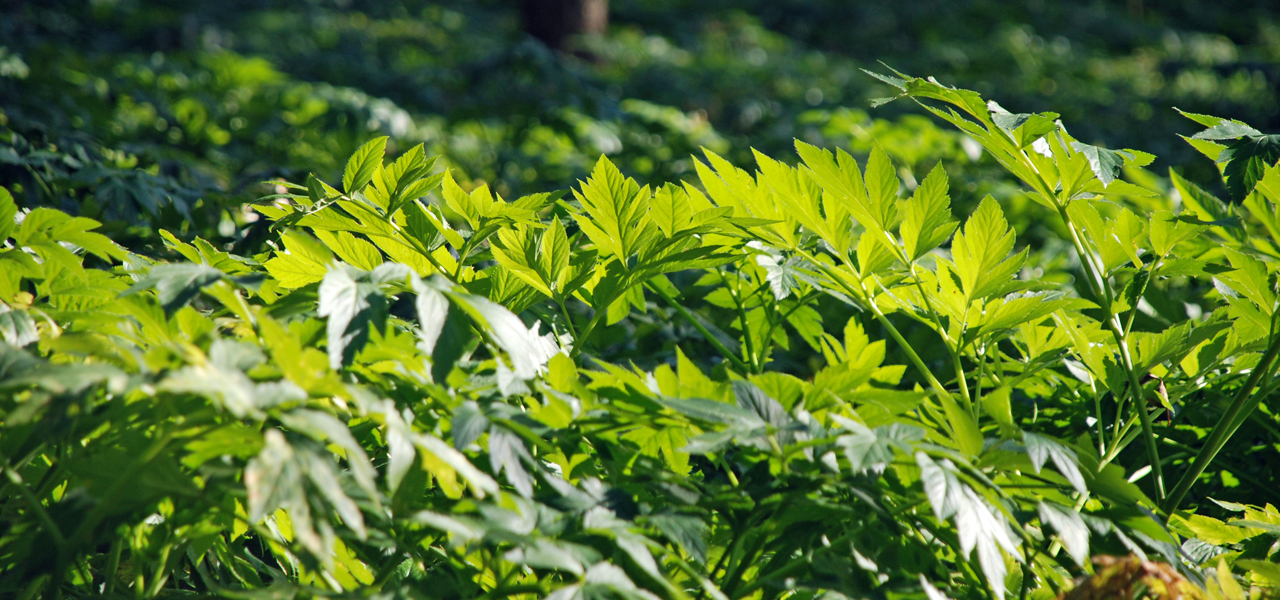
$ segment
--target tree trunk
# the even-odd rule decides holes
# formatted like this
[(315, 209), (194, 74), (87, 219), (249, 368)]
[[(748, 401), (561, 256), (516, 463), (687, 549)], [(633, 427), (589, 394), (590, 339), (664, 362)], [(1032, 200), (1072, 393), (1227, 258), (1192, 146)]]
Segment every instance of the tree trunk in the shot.
[(604, 33), (608, 20), (608, 0), (524, 0), (523, 11), (525, 31), (554, 50), (568, 50), (568, 44), (574, 36), (593, 33), (597, 34)]

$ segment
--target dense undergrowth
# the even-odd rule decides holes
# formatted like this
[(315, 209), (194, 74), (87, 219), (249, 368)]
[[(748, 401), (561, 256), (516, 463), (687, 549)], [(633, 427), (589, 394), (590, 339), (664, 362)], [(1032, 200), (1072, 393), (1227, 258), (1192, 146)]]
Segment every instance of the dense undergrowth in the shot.
[[(521, 35), (512, 7), (500, 1), (17, 1), (0, 11), (0, 131), (0, 596), (7, 597), (803, 598), (1255, 598), (1280, 586), (1280, 480), (1275, 267), (1280, 257), (1280, 176), (1275, 89), (1280, 44), (1275, 12), (1260, 3), (1059, 3), (614, 0), (609, 34), (577, 41), (586, 60), (556, 54)], [(982, 95), (876, 68), (876, 79), (858, 70), (879, 60), (911, 72), (943, 73)]]
[[(386, 137), (359, 146), (336, 179), (280, 180), (251, 210), (264, 217), (266, 250), (249, 256), (161, 229), (156, 235), (175, 260), (157, 260), (97, 232), (100, 222), (47, 207), (23, 209), (0, 191), (1, 459), (0, 591), (17, 597), (120, 596), (520, 598), (1054, 597), (1072, 590), (1076, 577), (1098, 573), (1075, 597), (1132, 589), (1151, 595), (1242, 599), (1280, 583), (1280, 515), (1264, 496), (1275, 465), (1248, 458), (1276, 442), (1273, 393), (1280, 341), (1273, 266), (1280, 253), (1280, 176), (1274, 139), (1241, 122), (1187, 113), (1203, 129), (1187, 142), (1223, 167), (1226, 202), (1172, 173), (1168, 192), (1143, 168), (1154, 156), (1081, 143), (1052, 113), (1012, 114), (974, 93), (896, 74), (878, 78), (966, 133), (1018, 184), (1039, 228), (1031, 248), (991, 196), (960, 220), (950, 206), (954, 183), (940, 165), (914, 182), (877, 146), (865, 161), (800, 142), (784, 161), (757, 152), (751, 172), (707, 149), (691, 161), (697, 180), (641, 186), (604, 157), (571, 191), (504, 198), (485, 185), (464, 188), (418, 145), (388, 157)], [(1106, 554), (1135, 554), (1132, 560), (1091, 562)]]

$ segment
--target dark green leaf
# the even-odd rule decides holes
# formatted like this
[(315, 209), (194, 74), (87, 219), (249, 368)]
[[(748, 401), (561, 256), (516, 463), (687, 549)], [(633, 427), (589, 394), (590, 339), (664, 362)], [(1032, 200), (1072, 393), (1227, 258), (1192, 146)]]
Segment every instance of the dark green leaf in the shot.
[(1217, 162), (1226, 165), (1223, 172), (1231, 199), (1237, 202), (1243, 201), (1254, 189), (1257, 184), (1263, 177), (1267, 169), (1277, 164), (1280, 159), (1280, 135), (1250, 135), (1240, 139), (1222, 151)]
[(120, 295), (127, 296), (148, 289), (154, 289), (158, 299), (165, 312), (170, 314), (188, 304), (204, 287), (222, 279), (225, 275), (219, 270), (206, 265), (187, 263), (179, 264), (163, 264), (153, 267), (144, 278), (125, 291)]

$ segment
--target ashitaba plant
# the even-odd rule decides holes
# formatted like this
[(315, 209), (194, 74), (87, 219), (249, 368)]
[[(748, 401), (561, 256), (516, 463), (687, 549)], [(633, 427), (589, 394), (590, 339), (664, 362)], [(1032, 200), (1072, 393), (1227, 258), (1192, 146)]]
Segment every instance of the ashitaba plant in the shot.
[(1167, 180), (1142, 169), (1154, 156), (1082, 143), (1053, 113), (1017, 114), (972, 92), (894, 73), (879, 78), (976, 142), (1018, 185), (1038, 232), (1030, 241), (1006, 219), (1007, 199), (982, 198), (967, 217), (952, 213), (952, 194), (966, 194), (939, 165), (919, 181), (907, 177), (877, 145), (864, 161), (797, 141), (793, 157), (757, 155), (749, 171), (708, 150), (693, 161), (697, 179), (641, 185), (603, 158), (573, 190), (505, 199), (484, 185), (461, 185), (418, 146), (388, 158), (385, 137), (366, 143), (351, 156), (339, 181), (281, 180), (253, 208), (271, 223), (265, 253), (241, 257), (203, 239), (160, 230), (165, 252), (124, 247), (96, 231), (99, 222), (46, 207), (23, 208), (0, 188), (0, 595), (24, 599), (77, 597), (706, 599), (1111, 597), (1106, 593), (1241, 600), (1280, 583), (1279, 463), (1253, 457), (1280, 442), (1274, 396), (1280, 344), (1275, 273), (1280, 260), (1280, 140), (1233, 120), (1186, 113), (1204, 130), (1186, 140), (1222, 169), (1226, 201), (1170, 171)]

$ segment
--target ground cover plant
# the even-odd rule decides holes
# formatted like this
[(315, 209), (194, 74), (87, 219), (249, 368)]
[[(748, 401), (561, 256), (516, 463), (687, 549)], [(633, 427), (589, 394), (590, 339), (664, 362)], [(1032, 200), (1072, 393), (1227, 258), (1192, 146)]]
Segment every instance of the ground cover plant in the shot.
[(24, 208), (0, 190), (0, 461), (0, 592), (17, 597), (120, 596), (518, 598), (1105, 597), (1110, 593), (1242, 599), (1280, 585), (1280, 514), (1273, 505), (1275, 465), (1249, 458), (1277, 443), (1273, 394), (1280, 343), (1273, 267), (1280, 253), (1280, 168), (1273, 138), (1241, 122), (1187, 112), (1201, 130), (1186, 141), (1222, 169), (1224, 200), (1170, 171), (1168, 181), (1142, 169), (1154, 156), (1082, 143), (1054, 113), (1012, 113), (975, 93), (887, 71), (877, 78), (909, 101), (962, 131), (1017, 183), (1039, 228), (1031, 246), (996, 198), (984, 197), (966, 216), (951, 209), (954, 182), (941, 165), (912, 180), (877, 146), (865, 160), (797, 141), (794, 154), (734, 164), (709, 149), (690, 159), (696, 178), (642, 185), (604, 158), (571, 190), (506, 198), (483, 185), (465, 187), (419, 145), (388, 155), (386, 137), (359, 145), (336, 178), (278, 179), (252, 209), (264, 224), (265, 249), (252, 255), (161, 229), (163, 251), (139, 252), (97, 232), (99, 222), (49, 207)]

